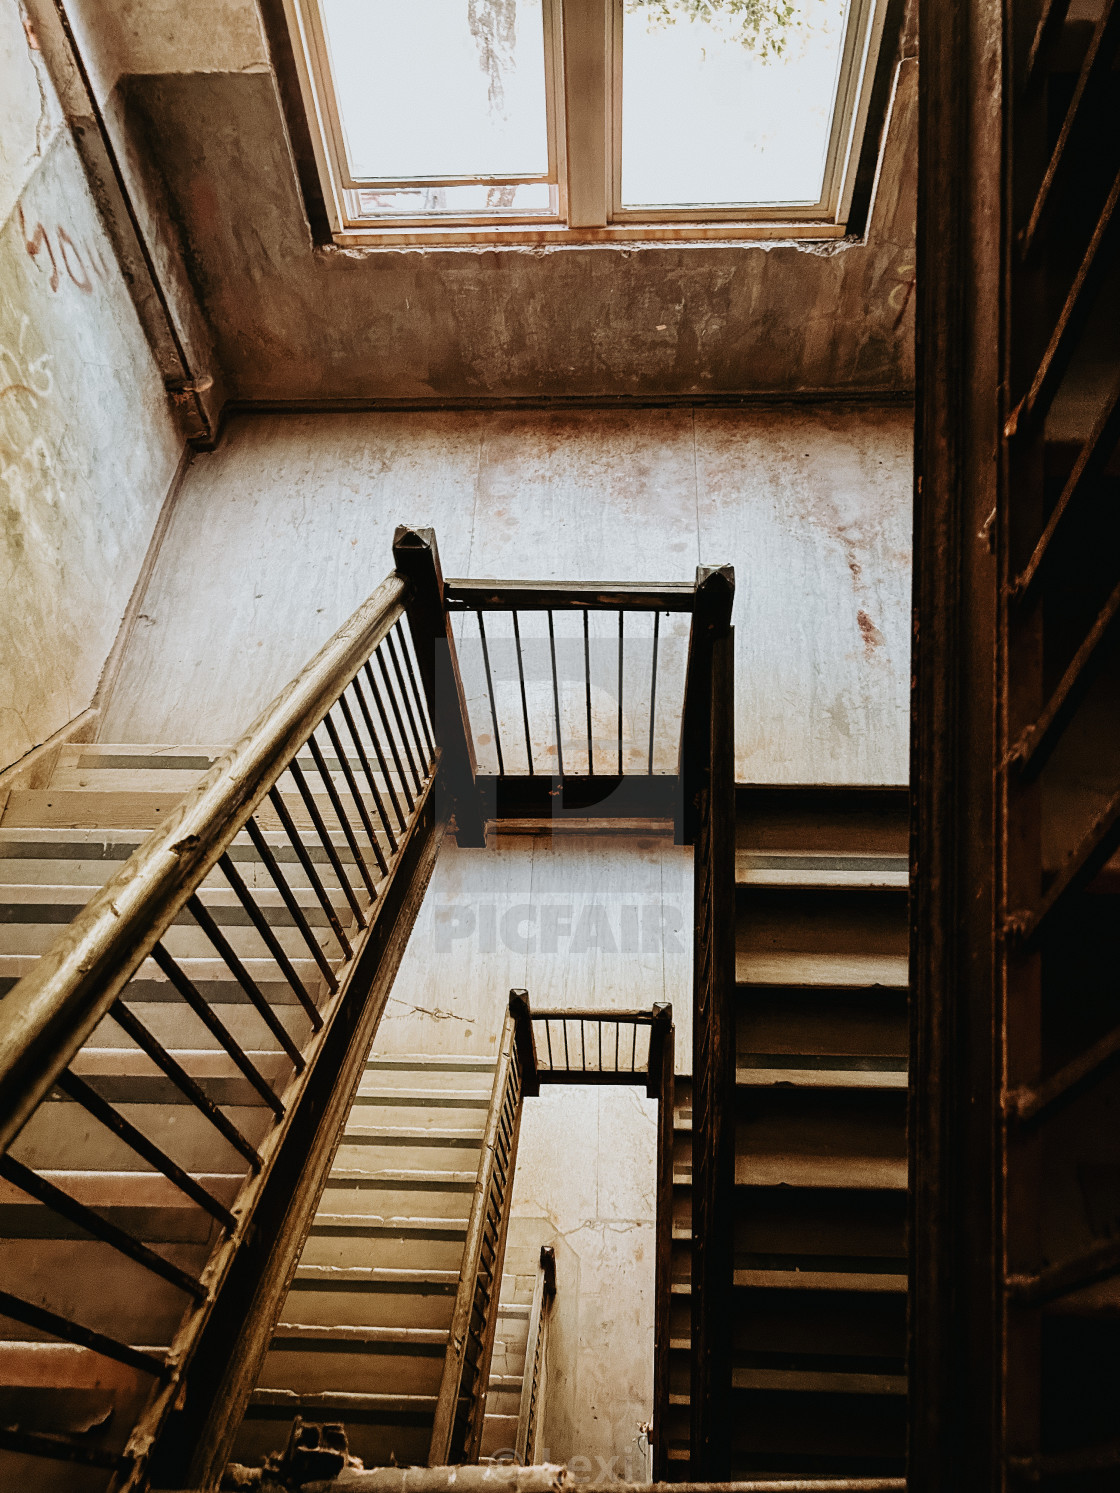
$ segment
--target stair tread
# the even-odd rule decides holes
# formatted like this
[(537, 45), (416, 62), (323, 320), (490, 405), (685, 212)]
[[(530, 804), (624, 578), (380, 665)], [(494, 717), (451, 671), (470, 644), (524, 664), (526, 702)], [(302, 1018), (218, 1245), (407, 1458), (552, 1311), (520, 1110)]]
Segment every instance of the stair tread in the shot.
[(736, 852), (736, 883), (740, 886), (778, 886), (867, 890), (906, 888), (909, 880), (908, 855), (883, 852), (810, 852), (802, 850), (768, 850), (739, 848)]
[(768, 985), (837, 988), (865, 988), (882, 987), (901, 991), (908, 988), (909, 973), (907, 956), (888, 954), (870, 955), (783, 951), (763, 952), (736, 950), (736, 983), (744, 985)]
[(318, 1410), (334, 1410), (344, 1415), (346, 1411), (360, 1410), (364, 1408), (391, 1411), (434, 1410), (438, 1397), (434, 1395), (343, 1391), (305, 1392), (282, 1388), (257, 1387), (253, 1390), (249, 1404), (250, 1411), (255, 1407), (312, 1407)]
[(907, 1387), (906, 1375), (811, 1370), (745, 1368), (736, 1366), (732, 1371), (732, 1389), (746, 1390), (874, 1395), (905, 1395)]
[(341, 1344), (360, 1343), (382, 1343), (432, 1345), (445, 1345), (449, 1335), (446, 1329), (352, 1325), (326, 1325), (279, 1321), (274, 1329), (271, 1341), (288, 1339), (313, 1341), (323, 1343), (337, 1342)]
[(901, 1069), (801, 1065), (791, 1056), (784, 1067), (768, 1063), (764, 1065), (740, 1061), (736, 1068), (736, 1084), (743, 1087), (758, 1087), (782, 1085), (803, 1088), (853, 1088), (907, 1090), (908, 1078), (905, 1066)]
[(372, 1287), (395, 1285), (430, 1285), (457, 1287), (459, 1276), (458, 1270), (398, 1269), (385, 1267), (309, 1265), (300, 1264), (295, 1271), (294, 1281), (302, 1283), (325, 1284), (367, 1285)]
[(905, 1159), (848, 1155), (840, 1157), (766, 1154), (736, 1154), (735, 1179), (737, 1186), (763, 1187), (790, 1186), (806, 1188), (831, 1188), (865, 1190), (907, 1190), (907, 1163)]
[(762, 1289), (812, 1291), (842, 1291), (888, 1293), (906, 1293), (908, 1286), (907, 1275), (902, 1272), (881, 1272), (789, 1270), (747, 1268), (734, 1270), (734, 1284), (739, 1287)]

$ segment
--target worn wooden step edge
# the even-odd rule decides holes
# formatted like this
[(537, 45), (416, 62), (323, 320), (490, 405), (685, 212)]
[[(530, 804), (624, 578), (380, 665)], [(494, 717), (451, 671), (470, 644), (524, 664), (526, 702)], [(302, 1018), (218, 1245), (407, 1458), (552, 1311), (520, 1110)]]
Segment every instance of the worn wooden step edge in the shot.
[(907, 1393), (906, 1375), (774, 1369), (762, 1369), (734, 1367), (732, 1375), (732, 1386), (734, 1390), (747, 1391), (899, 1396)]
[(445, 1347), (449, 1333), (444, 1329), (333, 1324), (329, 1326), (296, 1322), (279, 1321), (272, 1332), (272, 1345), (282, 1340), (315, 1342), (321, 1344), (337, 1343), (341, 1345), (376, 1345), (380, 1344), (430, 1346)]

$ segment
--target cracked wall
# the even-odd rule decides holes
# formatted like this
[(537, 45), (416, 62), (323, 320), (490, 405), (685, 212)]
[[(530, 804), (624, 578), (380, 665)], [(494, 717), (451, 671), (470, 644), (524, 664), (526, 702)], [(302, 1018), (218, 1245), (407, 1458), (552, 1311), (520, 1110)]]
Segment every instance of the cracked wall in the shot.
[(0, 574), (0, 768), (17, 759), (89, 706), (142, 562), (181, 449), (163, 389), (53, 91), (15, 0), (0, 0)]

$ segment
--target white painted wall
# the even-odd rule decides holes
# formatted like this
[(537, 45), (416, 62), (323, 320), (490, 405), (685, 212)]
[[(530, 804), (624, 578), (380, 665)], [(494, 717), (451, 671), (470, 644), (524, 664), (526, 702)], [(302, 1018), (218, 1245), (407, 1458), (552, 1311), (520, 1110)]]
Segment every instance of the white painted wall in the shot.
[(0, 768), (15, 760), (89, 706), (138, 573), (181, 449), (163, 389), (40, 56), (29, 41), (16, 0), (0, 0), (0, 568), (4, 598), (0, 611)]

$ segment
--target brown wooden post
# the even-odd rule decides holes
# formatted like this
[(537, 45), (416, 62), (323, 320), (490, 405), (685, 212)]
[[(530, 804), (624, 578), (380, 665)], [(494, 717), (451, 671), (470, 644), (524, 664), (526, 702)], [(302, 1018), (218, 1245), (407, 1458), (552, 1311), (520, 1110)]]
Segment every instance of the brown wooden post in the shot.
[(530, 1006), (527, 991), (523, 989), (511, 989), (509, 996), (509, 1011), (515, 1023), (515, 1041), (521, 1065), (523, 1093), (525, 1097), (538, 1097), (540, 1092), (540, 1080), (537, 1065)]
[[(672, 1257), (675, 1076), (675, 1038), (671, 1005), (658, 1008), (667, 1014), (668, 1022), (660, 1040), (656, 1093), (659, 1101), (656, 1194), (655, 1312), (653, 1448), (654, 1459), (653, 1476), (656, 1481), (669, 1480), (667, 1433), (670, 1405), (669, 1371), (672, 1294)], [(651, 1057), (650, 1076), (653, 1081), (654, 1067)]]
[(996, 968), (996, 741), (999, 457), (1006, 311), (1001, 305), (1001, 269), (1008, 256), (1003, 223), (1008, 164), (1005, 158), (1003, 25), (1009, 10), (977, 0), (920, 0), (919, 128), (913, 662), (911, 745), (911, 966), (908, 1485), (913, 1493), (988, 1493), (1004, 1485), (998, 1469), (1003, 1366), (998, 1324), (1002, 1307), (999, 1174), (1000, 1000)]
[(691, 1479), (706, 1481), (727, 1481), (731, 1470), (731, 1416), (735, 1091), (735, 934), (734, 847), (735, 825), (734, 743), (734, 633), (727, 626), (712, 639), (710, 710), (707, 723), (708, 775), (698, 797), (699, 822), (694, 851), (695, 919), (693, 1038), (693, 1122), (694, 1132), (691, 1306)]
[(397, 526), (392, 544), (396, 571), (410, 583), (411, 593), (406, 608), (426, 698), (443, 758), (443, 773), (454, 811), (458, 845), (480, 848), (485, 842), (485, 823), (476, 780), (477, 772), (472, 736), (453, 635), (444, 598), (444, 584), (434, 529)]
[(707, 781), (710, 764), (710, 710), (713, 640), (729, 628), (734, 599), (735, 577), (733, 566), (725, 565), (719, 567), (701, 566), (697, 568), (686, 674), (678, 764), (680, 787), (676, 840), (677, 844), (694, 844), (698, 830), (699, 797)]

